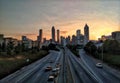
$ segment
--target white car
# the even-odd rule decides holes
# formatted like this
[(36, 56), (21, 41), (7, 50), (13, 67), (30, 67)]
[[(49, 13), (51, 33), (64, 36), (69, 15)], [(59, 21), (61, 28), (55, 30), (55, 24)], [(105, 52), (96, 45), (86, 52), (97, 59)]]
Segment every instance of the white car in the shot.
[(100, 63), (98, 63), (97, 62), (96, 67), (101, 68), (104, 66)]
[(51, 71), (55, 72), (60, 70), (60, 68), (55, 68)]
[(50, 74), (52, 75), (49, 75), (48, 81), (53, 81), (54, 79), (54, 75)]

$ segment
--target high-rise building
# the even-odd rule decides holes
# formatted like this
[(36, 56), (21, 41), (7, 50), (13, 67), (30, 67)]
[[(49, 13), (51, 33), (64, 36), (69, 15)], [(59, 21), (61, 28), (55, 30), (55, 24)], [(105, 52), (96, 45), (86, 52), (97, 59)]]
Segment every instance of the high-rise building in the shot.
[(59, 41), (60, 38), (60, 32), (61, 31), (57, 30), (57, 41), (59, 44), (60, 40)]
[(66, 44), (66, 40), (65, 37), (61, 36), (60, 39), (61, 37), (61, 45), (66, 46), (67, 42)]
[(42, 29), (39, 29), (39, 35), (37, 37), (38, 46), (39, 48), (42, 42)]
[(42, 29), (39, 30), (39, 35), (37, 37), (37, 42), (38, 40), (41, 44), (42, 40)]
[(82, 34), (80, 34), (80, 44), (83, 45), (84, 43), (84, 35)]
[(46, 38), (43, 38), (43, 43), (45, 43), (46, 42)]
[(120, 31), (114, 31), (116, 32), (112, 32), (112, 38), (118, 41), (119, 43), (120, 41)]
[(76, 31), (77, 43), (78, 44), (80, 44), (80, 36), (81, 32), (82, 31), (78, 30)]
[(0, 34), (0, 42), (1, 46), (4, 41), (4, 35), (2, 34)]
[(22, 43), (24, 44), (25, 48), (32, 48), (32, 40), (26, 37), (27, 36), (22, 36)]
[(26, 36), (22, 36), (22, 41), (24, 41), (28, 40)]
[(86, 44), (89, 40), (89, 26), (86, 24), (84, 28), (84, 44)]
[(53, 25), (51, 30), (52, 34), (52, 42), (55, 42), (55, 29)]
[(42, 42), (42, 29), (40, 29), (39, 32), (38, 40), (41, 44)]
[(76, 45), (78, 43), (76, 41), (77, 39), (75, 35), (72, 35), (72, 45)]
[(81, 30), (78, 29), (76, 32), (76, 35), (80, 35), (81, 34)]
[(70, 43), (71, 39), (69, 35), (68, 36), (69, 41)]
[(69, 35), (66, 39), (67, 44), (70, 44), (70, 40), (71, 42), (70, 37)]

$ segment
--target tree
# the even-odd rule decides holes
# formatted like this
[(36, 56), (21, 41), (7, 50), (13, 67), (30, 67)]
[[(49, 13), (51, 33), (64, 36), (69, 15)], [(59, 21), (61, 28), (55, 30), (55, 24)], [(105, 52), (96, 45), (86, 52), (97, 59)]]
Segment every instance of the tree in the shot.
[(49, 51), (48, 46), (42, 46), (42, 50), (47, 50), (48, 52), (48, 49)]
[(7, 45), (7, 53), (8, 55), (12, 55), (12, 53), (14, 49), (14, 42), (13, 41), (9, 41)]
[(84, 50), (90, 54), (92, 54), (94, 57), (97, 53), (97, 48), (91, 40), (90, 42), (89, 42), (85, 45)]
[(17, 54), (21, 52), (22, 50), (20, 43), (18, 43), (18, 44), (15, 48), (14, 52)]
[(49, 49), (54, 50), (56, 47), (56, 45), (52, 43), (51, 42), (48, 46)]
[(118, 41), (114, 40), (106, 40), (103, 44), (103, 48), (105, 52), (112, 53), (118, 53), (119, 50), (120, 52), (119, 48), (120, 50), (120, 45)]
[(6, 51), (6, 47), (7, 47), (5, 43), (6, 42), (3, 42), (1, 48), (3, 49), (1, 50), (5, 52)]
[(25, 50), (25, 44), (23, 42), (21, 45), (22, 52), (26, 51)]

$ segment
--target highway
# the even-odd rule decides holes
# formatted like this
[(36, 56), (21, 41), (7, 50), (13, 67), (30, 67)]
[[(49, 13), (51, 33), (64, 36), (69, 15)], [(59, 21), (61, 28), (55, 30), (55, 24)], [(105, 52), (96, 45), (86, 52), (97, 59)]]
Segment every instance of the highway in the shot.
[[(52, 51), (50, 54), (40, 60), (38, 60), (38, 61), (34, 63), (29, 65), (29, 66), (24, 67), (12, 74), (6, 77), (1, 80), (1, 83), (47, 83), (48, 81), (47, 82), (50, 73), (52, 72), (45, 72), (45, 68), (48, 66), (50, 66), (54, 67), (57, 61), (59, 60), (60, 56), (60, 52), (58, 52)], [(50, 63), (49, 61), (53, 61), (55, 63)]]
[(85, 65), (81, 65), (82, 63), (80, 59), (80, 58), (77, 57), (73, 54), (72, 53), (69, 49), (66, 48), (65, 50), (66, 54), (67, 57), (71, 68), (74, 81), (74, 83), (88, 83), (86, 82), (93, 83), (98, 83), (96, 82), (98, 81), (91, 77), (93, 76), (89, 75), (91, 74), (87, 72), (85, 68), (82, 67)]
[(103, 62), (103, 68), (98, 68), (96, 67), (96, 63), (99, 63), (93, 59), (93, 58), (86, 54), (84, 50), (82, 48), (79, 52), (79, 54), (81, 58), (82, 62), (84, 62), (84, 63), (90, 71), (94, 73), (102, 82), (103, 83), (120, 83), (120, 73), (116, 72), (118, 71), (113, 71), (113, 69), (105, 65), (104, 64)]
[[(80, 57), (82, 58), (77, 57), (66, 47), (63, 48), (65, 49), (60, 49), (60, 51), (53, 51), (51, 50), (49, 54), (45, 57), (27, 66), (22, 68), (14, 73), (0, 80), (1, 83), (120, 83), (119, 75), (116, 76), (114, 73), (115, 72), (109, 72), (108, 68), (104, 67), (106, 68), (101, 69), (96, 67), (95, 64), (94, 60), (93, 60), (89, 57), (87, 57), (86, 53), (82, 50), (80, 50)], [(49, 75), (53, 73), (55, 73), (51, 70), (46, 72), (45, 69), (46, 67), (51, 66), (53, 69), (56, 68), (56, 64), (60, 63), (58, 64), (60, 64), (58, 73), (57, 77), (55, 77), (53, 81), (48, 81)]]
[(73, 80), (74, 80), (72, 76), (71, 72), (68, 61), (66, 60), (68, 60), (66, 56), (65, 57), (66, 54), (64, 50), (62, 50), (63, 55), (62, 53), (61, 58), (60, 62), (61, 66), (60, 74), (57, 79), (56, 82), (57, 83), (74, 83)]

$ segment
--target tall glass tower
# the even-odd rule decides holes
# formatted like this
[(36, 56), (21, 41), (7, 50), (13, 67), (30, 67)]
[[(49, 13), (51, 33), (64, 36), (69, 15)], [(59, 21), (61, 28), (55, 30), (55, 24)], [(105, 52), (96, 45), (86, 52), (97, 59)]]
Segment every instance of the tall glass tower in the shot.
[(89, 26), (86, 24), (84, 28), (84, 43), (86, 44), (89, 40)]
[(59, 44), (60, 40), (59, 41), (60, 38), (60, 32), (61, 31), (57, 30), (57, 41)]
[(51, 30), (52, 34), (52, 41), (55, 42), (55, 29), (53, 25)]

